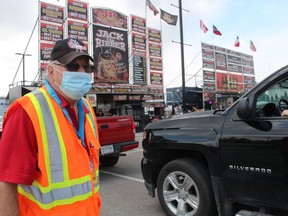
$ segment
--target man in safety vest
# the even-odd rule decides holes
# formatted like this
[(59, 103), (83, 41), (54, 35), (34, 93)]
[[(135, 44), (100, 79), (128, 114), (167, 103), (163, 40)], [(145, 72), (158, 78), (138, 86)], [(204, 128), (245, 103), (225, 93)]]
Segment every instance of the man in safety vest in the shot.
[(74, 39), (66, 39), (57, 41), (51, 53), (51, 60), (47, 67), (47, 73), (44, 86), (18, 99), (9, 107), (4, 119), (2, 137), (0, 143), (0, 216), (33, 216), (61, 216), (95, 216), (100, 215), (101, 200), (99, 194), (99, 143), (96, 118), (91, 105), (83, 96), (91, 87), (91, 76), (92, 68), (88, 61), (93, 61), (92, 57), (88, 55), (87, 49), (82, 41)]

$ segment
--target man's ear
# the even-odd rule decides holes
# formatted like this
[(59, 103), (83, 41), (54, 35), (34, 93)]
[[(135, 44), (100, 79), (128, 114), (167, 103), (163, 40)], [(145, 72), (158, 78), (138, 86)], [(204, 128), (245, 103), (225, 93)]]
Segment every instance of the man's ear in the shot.
[(49, 63), (47, 67), (47, 71), (49, 78), (52, 74), (53, 76), (54, 71), (54, 67), (50, 64)]

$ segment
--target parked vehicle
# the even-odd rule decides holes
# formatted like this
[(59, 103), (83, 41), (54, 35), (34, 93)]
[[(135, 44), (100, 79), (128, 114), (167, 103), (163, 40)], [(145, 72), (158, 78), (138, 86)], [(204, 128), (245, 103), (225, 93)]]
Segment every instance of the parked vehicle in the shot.
[(171, 119), (149, 124), (145, 127), (143, 142), (144, 156), (141, 163), (142, 172), (149, 195), (155, 198), (155, 189), (160, 203), (167, 215), (172, 216), (180, 215), (203, 216), (211, 216), (216, 215), (223, 216), (266, 215), (288, 216), (288, 117), (281, 117), (281, 112), (288, 107), (288, 65), (272, 74), (243, 96), (232, 105), (224, 111), (215, 111), (195, 112), (181, 115)]
[[(135, 140), (136, 127), (134, 123), (133, 116), (109, 116), (105, 117), (97, 117), (100, 145), (101, 145), (100, 158), (100, 166), (112, 166), (118, 163), (119, 156), (125, 156), (125, 152), (138, 147), (139, 146), (139, 142)], [(0, 139), (2, 134), (2, 116), (0, 116)]]
[(115, 165), (118, 161), (120, 156), (126, 155), (124, 152), (136, 148), (140, 145), (135, 139), (136, 127), (132, 116), (108, 116), (106, 117), (97, 117), (100, 144), (101, 146), (100, 165), (105, 166), (111, 166)]

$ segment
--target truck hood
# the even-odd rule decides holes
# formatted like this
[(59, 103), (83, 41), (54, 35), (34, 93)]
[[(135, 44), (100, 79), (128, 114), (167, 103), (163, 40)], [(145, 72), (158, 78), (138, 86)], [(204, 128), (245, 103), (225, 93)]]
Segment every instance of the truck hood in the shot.
[(148, 129), (167, 129), (184, 128), (188, 128), (197, 127), (197, 128), (201, 127), (202, 124), (204, 126), (202, 127), (207, 127), (207, 123), (208, 124), (210, 128), (213, 124), (222, 125), (224, 118), (221, 114), (222, 114), (222, 111), (206, 111), (202, 112), (194, 112), (176, 116), (174, 116), (170, 119), (165, 119), (158, 122), (148, 124), (145, 128), (145, 130)]

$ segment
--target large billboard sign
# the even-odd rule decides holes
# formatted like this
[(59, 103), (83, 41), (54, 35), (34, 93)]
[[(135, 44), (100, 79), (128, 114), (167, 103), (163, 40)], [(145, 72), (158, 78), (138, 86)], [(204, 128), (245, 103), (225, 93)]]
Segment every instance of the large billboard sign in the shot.
[(93, 25), (93, 47), (94, 61), (97, 66), (95, 69), (94, 78), (95, 82), (125, 83), (127, 83), (129, 78), (128, 48), (128, 44), (127, 31), (120, 30), (102, 26)]
[(253, 60), (253, 56), (224, 48), (212, 45), (206, 43), (202, 43), (202, 52), (203, 74), (203, 81), (204, 91), (217, 92), (222, 93), (229, 92), (240, 93), (248, 90), (252, 88), (255, 83), (254, 64)]

